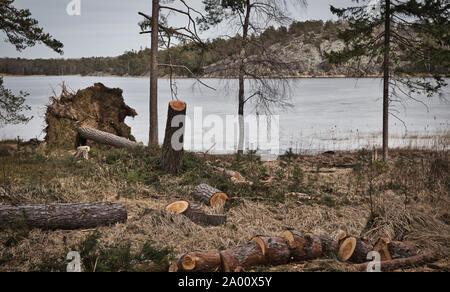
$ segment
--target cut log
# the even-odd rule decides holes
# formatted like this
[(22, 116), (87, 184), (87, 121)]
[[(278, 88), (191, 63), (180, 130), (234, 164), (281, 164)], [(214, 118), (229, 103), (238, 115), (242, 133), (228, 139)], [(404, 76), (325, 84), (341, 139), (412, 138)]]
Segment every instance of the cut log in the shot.
[(372, 251), (373, 247), (369, 243), (362, 239), (349, 236), (347, 236), (340, 240), (339, 247), (338, 256), (340, 260), (344, 261), (348, 261), (354, 263), (362, 263), (366, 261), (368, 253)]
[(206, 184), (202, 184), (198, 186), (197, 186), (192, 194), (193, 196), (196, 200), (205, 204), (208, 206), (214, 207), (218, 207), (225, 206), (226, 203), (228, 199), (227, 195), (221, 191), (213, 187)]
[(210, 215), (206, 214), (202, 211), (200, 206), (196, 205), (192, 205), (185, 201), (180, 201), (171, 204), (165, 208), (167, 212), (186, 216), (188, 218), (195, 223), (204, 226), (218, 226), (226, 224), (226, 216), (216, 215)]
[(306, 261), (320, 258), (321, 257), (336, 255), (338, 251), (338, 242), (330, 237), (324, 236), (317, 236), (310, 234), (305, 234), (294, 231), (288, 230), (283, 232), (280, 236), (285, 239), (289, 246), (291, 254), (291, 260), (298, 262)]
[[(381, 262), (381, 271), (385, 272), (392, 271), (399, 269), (411, 268), (426, 265), (426, 264), (435, 262), (439, 259), (439, 255), (435, 253), (426, 253), (428, 254), (419, 255), (407, 258), (391, 260), (389, 261)], [(368, 265), (371, 263), (363, 263), (361, 264), (353, 265), (353, 268), (357, 271), (363, 272), (367, 271)]]
[(231, 181), (235, 184), (245, 183), (251, 185), (253, 185), (253, 183), (248, 181), (238, 172), (215, 166), (211, 166), (213, 169), (222, 173), (226, 176), (230, 177)]
[(388, 245), (390, 242), (391, 241), (387, 238), (380, 238), (378, 242), (376, 243), (373, 250), (379, 253), (381, 257), (381, 261), (388, 261), (392, 260), (392, 258), (389, 251)]
[(347, 239), (347, 234), (346, 232), (342, 232), (338, 237), (338, 242), (341, 243), (343, 239), (344, 240), (346, 237)]
[(407, 258), (412, 257), (417, 255), (417, 252), (413, 243), (407, 242), (392, 242), (386, 238), (381, 238), (374, 247), (374, 251), (380, 253), (382, 261), (389, 261), (394, 259)]
[(290, 262), (291, 255), (289, 246), (283, 237), (256, 236), (251, 240), (258, 244), (261, 248), (263, 256), (264, 255), (266, 263), (275, 266), (280, 265), (284, 265)]
[(237, 247), (233, 248), (220, 252), (220, 256), (222, 265), (222, 272), (236, 272), (250, 267), (264, 265), (267, 263), (266, 259), (259, 244), (254, 241), (250, 242)]
[(82, 146), (78, 147), (76, 152), (74, 156), (75, 158), (76, 159), (89, 160), (89, 156), (90, 148), (89, 146)]
[(221, 265), (220, 250), (210, 250), (208, 251), (200, 251), (188, 253), (181, 256), (178, 260), (176, 264), (176, 271), (181, 272), (219, 272), (221, 269)]
[(328, 236), (323, 235), (319, 235), (318, 238), (320, 239), (322, 247), (322, 257), (335, 257), (338, 253), (339, 249), (339, 245), (338, 241)]
[(121, 137), (105, 132), (94, 129), (87, 127), (78, 127), (77, 130), (79, 135), (82, 139), (91, 140), (98, 143), (115, 147), (120, 148), (132, 148), (141, 147), (144, 145), (129, 140), (125, 138)]
[(39, 205), (17, 206), (0, 206), (0, 225), (7, 226), (13, 223), (22, 223), (33, 228), (39, 228), (47, 230), (52, 230), (61, 229), (65, 230), (86, 229), (126, 222), (127, 218), (127, 212), (124, 206), (120, 203), (81, 203), (79, 204), (59, 204)]
[(186, 103), (179, 101), (173, 101), (169, 103), (168, 111), (168, 115), (166, 127), (165, 136), (162, 152), (161, 165), (161, 169), (169, 173), (176, 174), (181, 170), (183, 165), (184, 145), (185, 124), (186, 112)]

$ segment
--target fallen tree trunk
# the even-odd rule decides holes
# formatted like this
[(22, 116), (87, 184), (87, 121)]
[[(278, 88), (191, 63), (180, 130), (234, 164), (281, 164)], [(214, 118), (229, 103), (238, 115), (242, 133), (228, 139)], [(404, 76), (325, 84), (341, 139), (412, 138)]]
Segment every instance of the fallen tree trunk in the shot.
[(339, 259), (345, 262), (348, 261), (354, 263), (363, 263), (367, 260), (367, 256), (369, 252), (373, 251), (373, 246), (369, 243), (362, 239), (350, 236), (341, 236), (339, 243), (339, 248), (338, 255)]
[(0, 225), (7, 226), (16, 223), (24, 224), (29, 227), (50, 230), (62, 229), (65, 230), (86, 229), (126, 222), (127, 218), (127, 212), (124, 206), (120, 203), (81, 203), (79, 204), (52, 204), (46, 205), (10, 206), (0, 206)]
[[(87, 140), (91, 140), (98, 143), (115, 147), (120, 148), (131, 148), (142, 147), (143, 145), (137, 143), (129, 140), (125, 138), (121, 137), (105, 132), (94, 129), (87, 127), (79, 127), (77, 129), (79, 136), (83, 139)], [(86, 143), (81, 143), (84, 144)]]
[(208, 206), (215, 207), (224, 206), (228, 200), (228, 196), (226, 194), (215, 188), (206, 184), (201, 184), (195, 188), (193, 193), (192, 194), (194, 198), (198, 201), (202, 202)]
[(218, 226), (226, 224), (226, 216), (214, 215), (209, 215), (204, 213), (198, 205), (192, 205), (185, 201), (180, 201), (171, 204), (166, 207), (166, 211), (170, 213), (179, 214), (185, 216), (195, 223), (204, 226)]
[(291, 256), (289, 247), (286, 241), (281, 237), (257, 236), (251, 240), (257, 243), (260, 247), (263, 255), (267, 264), (273, 265), (275, 266), (279, 265), (283, 265), (289, 263)]
[[(435, 261), (439, 260), (438, 254), (434, 253), (426, 253), (428, 254), (419, 255), (407, 258), (398, 259), (387, 261), (381, 262), (381, 271), (385, 272), (392, 271), (399, 269), (410, 268), (426, 265), (426, 264), (435, 262)], [(357, 271), (363, 272), (367, 271), (367, 269), (370, 263), (363, 263), (361, 264), (353, 265), (353, 268)]]
[(386, 238), (381, 238), (374, 247), (374, 251), (378, 252), (381, 256), (381, 261), (389, 261), (395, 259), (412, 257), (417, 255), (417, 252), (413, 243), (407, 242), (392, 242)]
[(285, 239), (289, 246), (291, 254), (291, 260), (299, 262), (311, 260), (326, 256), (332, 256), (338, 253), (339, 246), (338, 241), (334, 240), (330, 237), (326, 236), (318, 236), (310, 234), (304, 234), (294, 231), (287, 230), (283, 232), (280, 236)]
[(169, 103), (168, 114), (164, 142), (162, 150), (161, 169), (169, 173), (176, 174), (180, 171), (183, 165), (184, 145), (185, 120), (186, 116), (186, 103), (179, 101), (173, 101)]
[(220, 252), (220, 256), (222, 268), (222, 272), (236, 272), (253, 266), (264, 265), (267, 263), (266, 257), (265, 257), (259, 244), (255, 240), (237, 247), (233, 248)]
[(210, 250), (208, 251), (198, 251), (185, 254), (179, 257), (179, 258), (170, 269), (170, 272), (219, 272), (221, 269), (221, 259), (219, 250)]

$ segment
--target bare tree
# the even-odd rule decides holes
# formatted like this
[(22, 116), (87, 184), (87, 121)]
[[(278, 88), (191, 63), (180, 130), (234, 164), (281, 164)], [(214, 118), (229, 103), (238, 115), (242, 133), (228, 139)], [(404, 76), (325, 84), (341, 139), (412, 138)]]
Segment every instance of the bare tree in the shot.
[(203, 31), (224, 22), (229, 27), (237, 28), (237, 33), (240, 40), (240, 54), (230, 57), (229, 62), (223, 62), (214, 69), (225, 75), (238, 77), (239, 81), (238, 105), (239, 129), (238, 153), (242, 154), (244, 150), (245, 126), (244, 121), (245, 105), (250, 101), (255, 103), (258, 110), (270, 112), (273, 106), (290, 107), (290, 96), (289, 83), (286, 78), (286, 72), (289, 72), (290, 64), (280, 61), (275, 51), (271, 50), (260, 36), (269, 26), (289, 24), (292, 20), (288, 15), (288, 9), (298, 5), (306, 6), (306, 1), (300, 0), (295, 1), (247, 0), (202, 0), (207, 14), (205, 18), (197, 20)]

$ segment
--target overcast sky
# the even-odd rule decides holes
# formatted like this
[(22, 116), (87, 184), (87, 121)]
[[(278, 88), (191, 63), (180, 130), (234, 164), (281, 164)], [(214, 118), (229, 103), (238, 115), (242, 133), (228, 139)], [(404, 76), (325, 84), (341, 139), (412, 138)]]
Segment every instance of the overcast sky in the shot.
[[(149, 46), (149, 35), (139, 35), (138, 22), (143, 19), (137, 13), (141, 11), (150, 14), (151, 6), (151, 0), (79, 0), (81, 4), (81, 16), (70, 16), (67, 12), (67, 6), (73, 0), (15, 0), (14, 7), (22, 9), (29, 8), (33, 16), (46, 31), (64, 44), (64, 58), (74, 58), (96, 56), (117, 56), (128, 50), (138, 50)], [(307, 9), (292, 10), (291, 17), (300, 20), (313, 20), (320, 19), (324, 20), (335, 19), (329, 10), (330, 5), (341, 7), (347, 6), (352, 1), (348, 0), (310, 0)], [(0, 31), (0, 57), (45, 58), (61, 58), (61, 56), (49, 49), (41, 45), (27, 49), (22, 52), (17, 52), (11, 44), (4, 42), (5, 34)], [(213, 29), (203, 36), (207, 38), (213, 37), (222, 33), (219, 29)], [(188, 0), (197, 8), (201, 9), (201, 0)], [(182, 18), (174, 21), (183, 22)]]

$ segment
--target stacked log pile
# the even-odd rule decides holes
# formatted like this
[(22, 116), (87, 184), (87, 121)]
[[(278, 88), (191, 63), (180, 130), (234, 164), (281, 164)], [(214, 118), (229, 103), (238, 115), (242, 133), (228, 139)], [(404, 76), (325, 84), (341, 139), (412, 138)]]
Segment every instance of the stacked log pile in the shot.
[[(217, 250), (197, 251), (181, 255), (171, 266), (170, 272), (240, 272), (252, 267), (268, 265), (273, 266), (283, 265), (294, 262), (303, 262), (328, 257), (337, 257), (344, 262), (348, 262), (355, 271), (367, 271), (369, 263), (367, 258), (368, 252), (376, 251), (378, 244), (374, 247), (364, 239), (341, 234), (337, 240), (327, 236), (301, 233), (289, 230), (284, 232), (279, 236), (255, 236), (250, 242), (222, 251)], [(425, 264), (436, 260), (436, 255), (432, 254), (417, 255), (413, 246), (406, 244), (396, 243), (386, 250), (390, 257), (385, 257), (381, 264), (381, 269), (385, 271)], [(399, 256), (405, 256), (405, 258), (396, 258)]]

